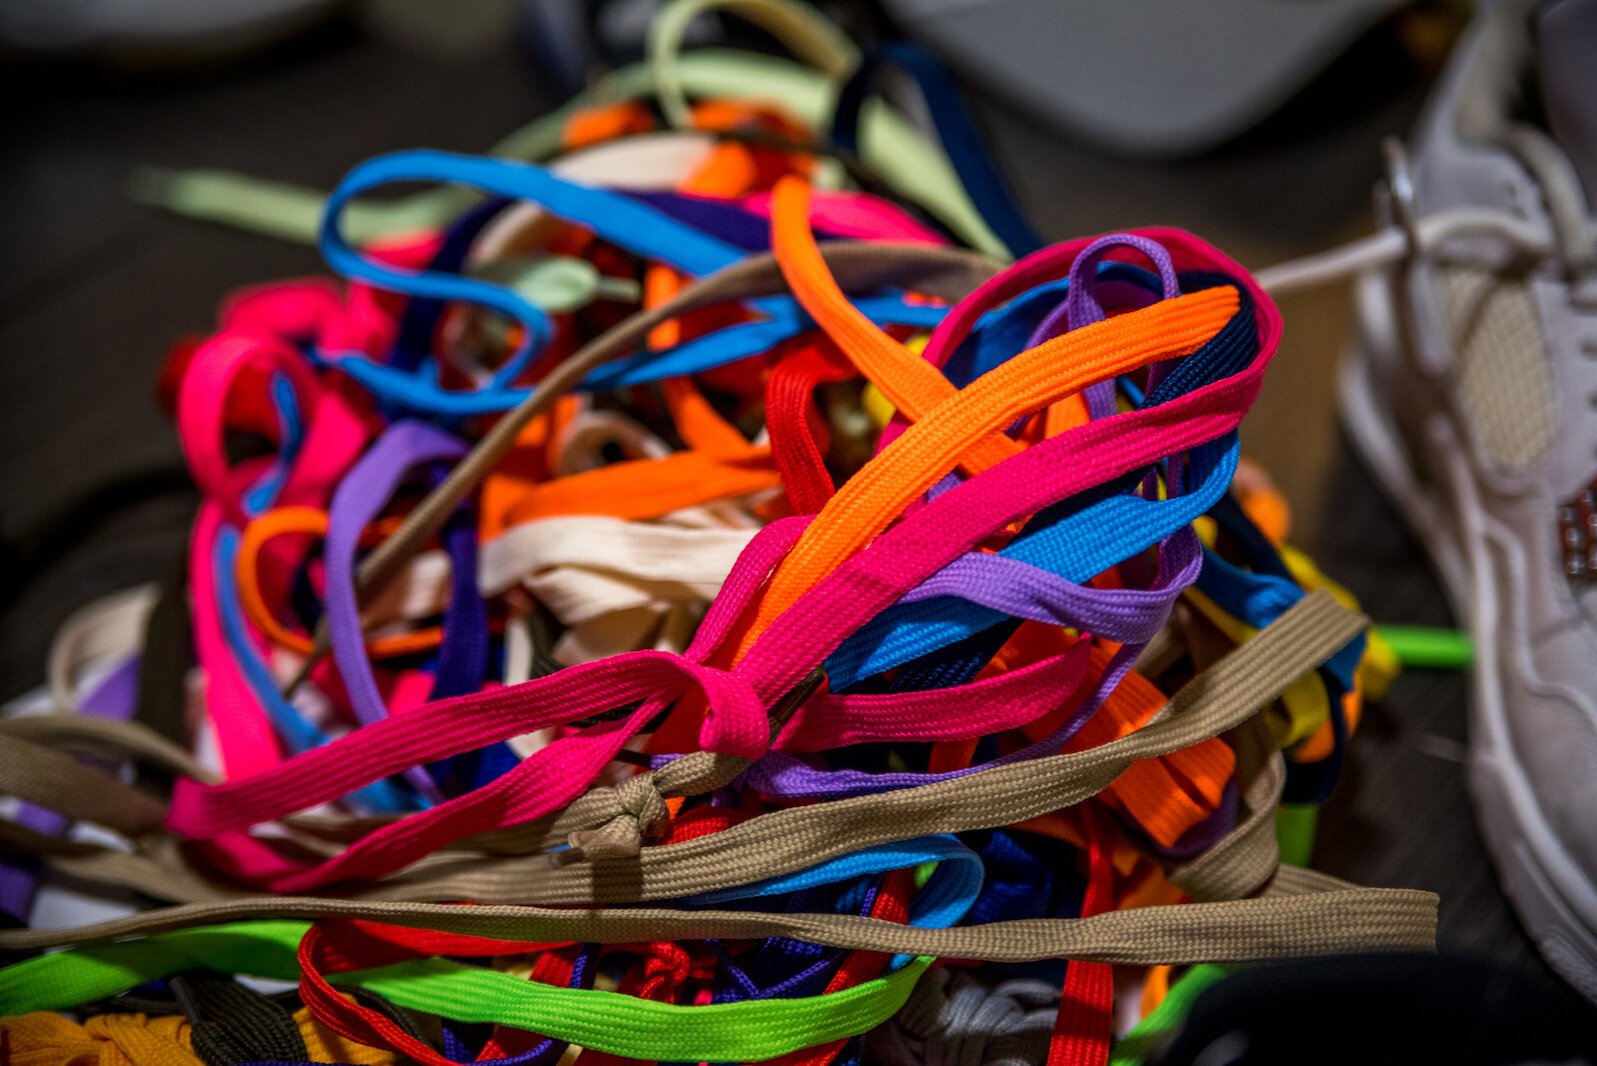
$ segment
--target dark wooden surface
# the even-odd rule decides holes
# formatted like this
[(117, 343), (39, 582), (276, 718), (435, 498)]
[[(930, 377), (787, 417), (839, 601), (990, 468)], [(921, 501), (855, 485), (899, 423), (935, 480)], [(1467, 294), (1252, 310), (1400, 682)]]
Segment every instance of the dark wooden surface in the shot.
[[(239, 285), (318, 271), (313, 250), (157, 214), (131, 204), (124, 191), (135, 165), (219, 166), (326, 187), (349, 166), (376, 151), (421, 146), (477, 151), (537, 113), (544, 101), (503, 20), (461, 25), (334, 29), (268, 57), (205, 75), (157, 79), (27, 70), (6, 72), (0, 193), (0, 519), (7, 598), (0, 616), (0, 695), (12, 696), (40, 682), (49, 637), (69, 611), (106, 592), (160, 576), (182, 552), (193, 496), (183, 488), (175, 439), (153, 400), (155, 372), (171, 339), (209, 326), (218, 298)], [(1378, 138), (1410, 126), (1431, 75), (1394, 46), (1375, 41), (1260, 132), (1198, 161), (1165, 168), (1108, 159), (1064, 142), (1025, 117), (991, 105), (981, 108), (998, 155), (1043, 231), (1061, 237), (1139, 224), (1175, 223), (1202, 233), (1254, 268), (1355, 235), (1368, 225), (1368, 192), (1379, 171)], [(1402, 678), (1355, 736), (1348, 775), (1323, 816), (1316, 862), (1328, 871), (1371, 884), (1418, 886), (1442, 893), (1442, 944), (1530, 968), (1540, 965), (1497, 888), (1470, 811), (1462, 775), (1466, 684), (1459, 675), (1416, 672)], [(1298, 539), (1380, 619), (1445, 625), (1448, 611), (1422, 554), (1338, 438), (1330, 381), (1346, 331), (1347, 293), (1334, 290), (1284, 300), (1288, 338), (1244, 437), (1247, 449), (1274, 472), (1295, 505)]]

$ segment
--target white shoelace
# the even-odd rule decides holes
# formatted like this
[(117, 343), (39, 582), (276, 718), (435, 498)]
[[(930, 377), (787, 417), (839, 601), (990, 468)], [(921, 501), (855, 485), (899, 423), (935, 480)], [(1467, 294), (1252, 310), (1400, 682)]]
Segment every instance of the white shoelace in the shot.
[(1255, 278), (1266, 291), (1277, 295), (1344, 280), (1413, 255), (1443, 256), (1449, 243), (1465, 237), (1490, 236), (1508, 241), (1521, 254), (1540, 259), (1556, 254), (1559, 246), (1548, 228), (1495, 209), (1459, 208), (1435, 212), (1416, 221), (1413, 234), (1398, 226), (1390, 226), (1336, 248), (1275, 265), (1256, 272)]

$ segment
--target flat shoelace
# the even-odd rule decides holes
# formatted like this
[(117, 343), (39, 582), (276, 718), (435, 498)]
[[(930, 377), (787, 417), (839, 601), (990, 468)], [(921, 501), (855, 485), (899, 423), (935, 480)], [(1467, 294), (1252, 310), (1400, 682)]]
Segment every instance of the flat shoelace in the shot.
[[(4, 1008), (62, 1009), (196, 965), (296, 980), (310, 1015), (347, 1040), (428, 1061), (552, 1062), (576, 1042), (587, 1060), (854, 1062), (862, 1034), (899, 1012), (934, 959), (1067, 960), (1048, 1062), (1104, 1063), (1114, 996), (1109, 966), (1432, 945), (1434, 897), (1351, 886), (1280, 866), (1272, 816), (1280, 797), (1318, 799), (1333, 781), (1371, 659), (1361, 628), (1248, 496), (1232, 501), (1238, 426), (1278, 345), (1280, 316), (1247, 272), (1190, 234), (1154, 229), (1037, 248), (934, 60), (910, 48), (865, 60), (826, 23), (790, 0), (677, 0), (653, 30), (649, 71), (671, 134), (618, 77), (607, 102), (570, 111), (521, 137), (508, 156), (570, 154), (553, 168), (419, 151), (358, 166), (332, 195), (320, 232), (326, 257), (352, 284), (288, 283), (231, 300), (216, 337), (175, 353), (169, 382), (187, 459), (204, 498), (187, 573), (208, 730), (224, 779), (135, 722), (128, 662), (92, 692), (87, 715), (0, 721), (0, 788), (36, 806), (0, 842), (54, 872), (132, 888), (173, 905), (73, 930), (0, 930), (7, 949), (102, 941), (0, 970)], [(785, 64), (676, 56), (689, 19), (719, 7), (755, 20), (823, 74), (794, 80)], [(908, 68), (935, 109), (945, 157), (930, 154), (871, 93), (884, 63)], [(797, 113), (704, 90), (731, 69), (755, 70)], [(864, 192), (828, 189), (839, 162), (930, 204), (930, 216)], [(53, 837), (70, 819), (97, 823), (130, 839), (132, 850)], [(90, 629), (123, 657), (138, 641), (109, 609)], [(945, 245), (951, 231), (981, 247), (1031, 253), (1012, 267)], [(364, 194), (409, 179), (441, 188), (395, 205)], [(441, 1018), (442, 1052), (402, 1021), (406, 1008)], [(373, 240), (372, 219), (430, 218), (430, 227)], [(821, 81), (846, 86), (830, 122), (813, 110)], [(133, 785), (83, 756), (142, 766)], [(390, 997), (401, 1013), (344, 995), (354, 987)], [(144, 786), (175, 776), (170, 804)], [(812, 139), (830, 125), (841, 151)]]

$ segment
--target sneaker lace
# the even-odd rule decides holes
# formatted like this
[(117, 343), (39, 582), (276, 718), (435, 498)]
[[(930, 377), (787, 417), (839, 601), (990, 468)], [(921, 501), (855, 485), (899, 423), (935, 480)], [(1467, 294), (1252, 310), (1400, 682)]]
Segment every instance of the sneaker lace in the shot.
[(1256, 272), (1256, 280), (1274, 295), (1337, 282), (1417, 256), (1446, 260), (1450, 246), (1463, 237), (1493, 236), (1507, 243), (1527, 262), (1555, 261), (1570, 281), (1570, 301), (1582, 310), (1597, 310), (1597, 221), (1589, 217), (1580, 188), (1553, 144), (1532, 130), (1516, 130), (1513, 149), (1541, 186), (1548, 205), (1548, 222), (1528, 219), (1499, 208), (1466, 207), (1441, 210), (1420, 217), (1413, 211), (1413, 195), (1405, 152), (1395, 138), (1385, 144), (1388, 174), (1379, 195), (1393, 222), (1366, 236), (1319, 253), (1280, 263)]
[(1316, 287), (1352, 277), (1418, 255), (1439, 255), (1454, 240), (1468, 236), (1492, 235), (1505, 239), (1523, 254), (1540, 259), (1555, 253), (1558, 248), (1547, 228), (1503, 211), (1484, 208), (1458, 208), (1439, 211), (1417, 220), (1412, 230), (1395, 224), (1332, 249), (1280, 263), (1256, 272), (1256, 281), (1273, 295)]

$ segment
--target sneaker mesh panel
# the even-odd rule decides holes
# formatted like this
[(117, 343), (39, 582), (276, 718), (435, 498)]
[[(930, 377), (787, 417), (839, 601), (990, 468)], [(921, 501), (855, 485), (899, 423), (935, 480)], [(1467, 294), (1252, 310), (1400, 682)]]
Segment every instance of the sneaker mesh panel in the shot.
[(1477, 268), (1444, 267), (1439, 272), (1451, 343), (1457, 358), (1462, 405), (1486, 457), (1505, 471), (1520, 472), (1541, 455), (1553, 441), (1555, 412), (1549, 359), (1540, 330), (1533, 296), (1527, 283)]

